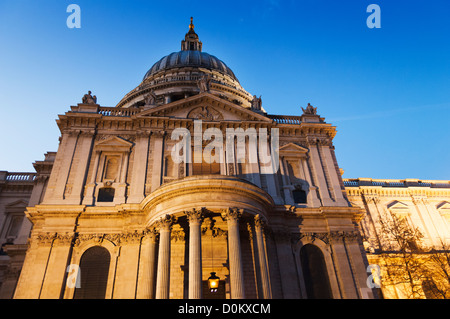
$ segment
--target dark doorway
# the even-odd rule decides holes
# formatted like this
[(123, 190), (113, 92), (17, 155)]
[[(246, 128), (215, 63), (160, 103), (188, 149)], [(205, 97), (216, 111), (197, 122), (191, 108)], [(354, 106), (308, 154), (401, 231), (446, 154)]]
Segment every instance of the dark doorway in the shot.
[(74, 294), (74, 299), (104, 299), (106, 292), (110, 262), (111, 257), (109, 251), (105, 248), (99, 246), (95, 246), (85, 251), (81, 257), (79, 271), (80, 279), (80, 288), (76, 288)]
[(323, 254), (317, 246), (311, 244), (307, 244), (301, 248), (300, 255), (303, 274), (308, 299), (332, 299), (332, 294), (325, 262)]

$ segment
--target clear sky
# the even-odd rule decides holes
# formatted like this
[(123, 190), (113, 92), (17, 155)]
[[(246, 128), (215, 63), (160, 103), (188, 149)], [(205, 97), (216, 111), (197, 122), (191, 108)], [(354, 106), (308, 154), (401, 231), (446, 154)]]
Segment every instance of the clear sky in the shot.
[[(55, 122), (58, 114), (62, 114), (81, 101), (82, 95), (91, 90), (102, 106), (115, 106), (122, 97), (139, 84), (147, 70), (160, 58), (180, 49), (180, 42), (188, 30), (189, 18), (194, 17), (195, 30), (203, 43), (203, 50), (223, 60), (235, 73), (243, 87), (253, 95), (262, 95), (263, 106), (269, 114), (300, 115), (307, 102), (318, 108), (318, 114), (337, 127), (338, 132), (334, 140), (338, 162), (346, 178), (368, 177), (387, 178), (450, 179), (450, 0), (334, 0), (181, 1), (21, 0), (0, 0), (0, 170), (17, 171), (33, 171), (32, 162), (42, 160), (45, 152), (57, 150), (60, 133)], [(81, 11), (81, 29), (69, 29), (66, 24), (68, 4), (79, 4)], [(378, 4), (381, 10), (381, 29), (367, 28), (367, 5)]]

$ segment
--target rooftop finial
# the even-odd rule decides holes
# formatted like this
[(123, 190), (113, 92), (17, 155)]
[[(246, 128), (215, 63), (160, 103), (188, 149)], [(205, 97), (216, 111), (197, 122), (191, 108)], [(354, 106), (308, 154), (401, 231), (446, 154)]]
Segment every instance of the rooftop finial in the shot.
[(202, 51), (202, 42), (200, 41), (199, 40), (198, 36), (194, 30), (193, 17), (191, 17), (190, 20), (189, 30), (187, 34), (186, 32), (185, 38), (182, 42), (181, 49), (184, 51), (190, 50), (191, 51)]

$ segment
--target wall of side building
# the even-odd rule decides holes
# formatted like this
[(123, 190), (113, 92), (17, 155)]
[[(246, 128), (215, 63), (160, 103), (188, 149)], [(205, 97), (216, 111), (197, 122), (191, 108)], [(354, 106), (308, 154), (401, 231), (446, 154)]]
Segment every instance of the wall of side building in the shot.
[[(347, 195), (350, 202), (355, 206), (361, 207), (366, 213), (360, 224), (360, 230), (369, 263), (379, 267), (386, 280), (389, 276), (387, 266), (385, 268), (381, 252), (387, 252), (386, 241), (387, 234), (382, 231), (381, 222), (387, 222), (392, 216), (403, 217), (411, 229), (417, 228), (423, 236), (420, 241), (424, 251), (423, 258), (427, 256), (432, 248), (447, 255), (450, 243), (450, 181), (407, 179), (402, 180), (392, 179), (385, 180), (366, 178), (344, 179)], [(381, 286), (384, 298), (409, 298), (402, 284), (394, 285), (383, 284), (383, 279)], [(419, 291), (416, 295), (424, 298), (429, 296), (423, 291)], [(422, 258), (419, 251), (416, 258)], [(450, 267), (447, 260), (445, 267)], [(397, 253), (392, 250), (391, 255)], [(421, 282), (416, 284), (420, 286)]]
[(33, 165), (36, 171), (31, 173), (23, 172), (16, 172), (0, 171), (0, 243), (1, 247), (0, 256), (0, 299), (9, 299), (13, 297), (28, 247), (28, 241), (32, 226), (31, 222), (25, 215), (26, 207), (37, 205), (42, 201), (55, 157), (56, 152), (47, 152), (43, 161), (36, 161)]

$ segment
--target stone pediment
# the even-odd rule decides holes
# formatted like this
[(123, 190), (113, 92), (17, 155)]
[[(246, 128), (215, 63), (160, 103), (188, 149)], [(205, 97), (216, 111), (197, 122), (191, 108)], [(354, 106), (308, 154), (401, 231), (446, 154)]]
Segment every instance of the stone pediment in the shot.
[(133, 144), (134, 143), (132, 143), (121, 138), (117, 136), (109, 136), (111, 137), (106, 137), (105, 139), (98, 141), (95, 145), (96, 149), (102, 151), (129, 151)]
[(304, 157), (308, 153), (308, 149), (293, 143), (289, 143), (284, 145), (279, 148), (279, 153), (281, 156), (288, 157)]
[(450, 222), (450, 203), (446, 201), (444, 201), (437, 205), (436, 207), (439, 213), (444, 217)]
[(29, 203), (23, 200), (18, 200), (16, 201), (15, 201), (4, 206), (7, 208), (15, 208), (19, 207), (22, 208), (27, 206), (28, 204)]
[(27, 206), (28, 206), (28, 202), (23, 200), (19, 200), (15, 201), (6, 205), (5, 206), (5, 211), (9, 213), (17, 213), (24, 212)]
[(437, 204), (437, 209), (440, 210), (446, 210), (450, 211), (450, 203), (448, 202), (441, 202), (438, 206)]
[(410, 211), (410, 209), (408, 205), (404, 203), (398, 201), (394, 201), (388, 205), (388, 209), (393, 213), (400, 215), (408, 215)]
[(164, 117), (184, 119), (188, 118), (193, 119), (198, 119), (206, 122), (225, 121), (234, 121), (238, 122), (247, 121), (252, 121), (272, 123), (272, 120), (262, 115), (209, 93), (202, 93), (197, 95), (156, 107), (143, 111), (136, 115), (137, 118), (148, 117)]

